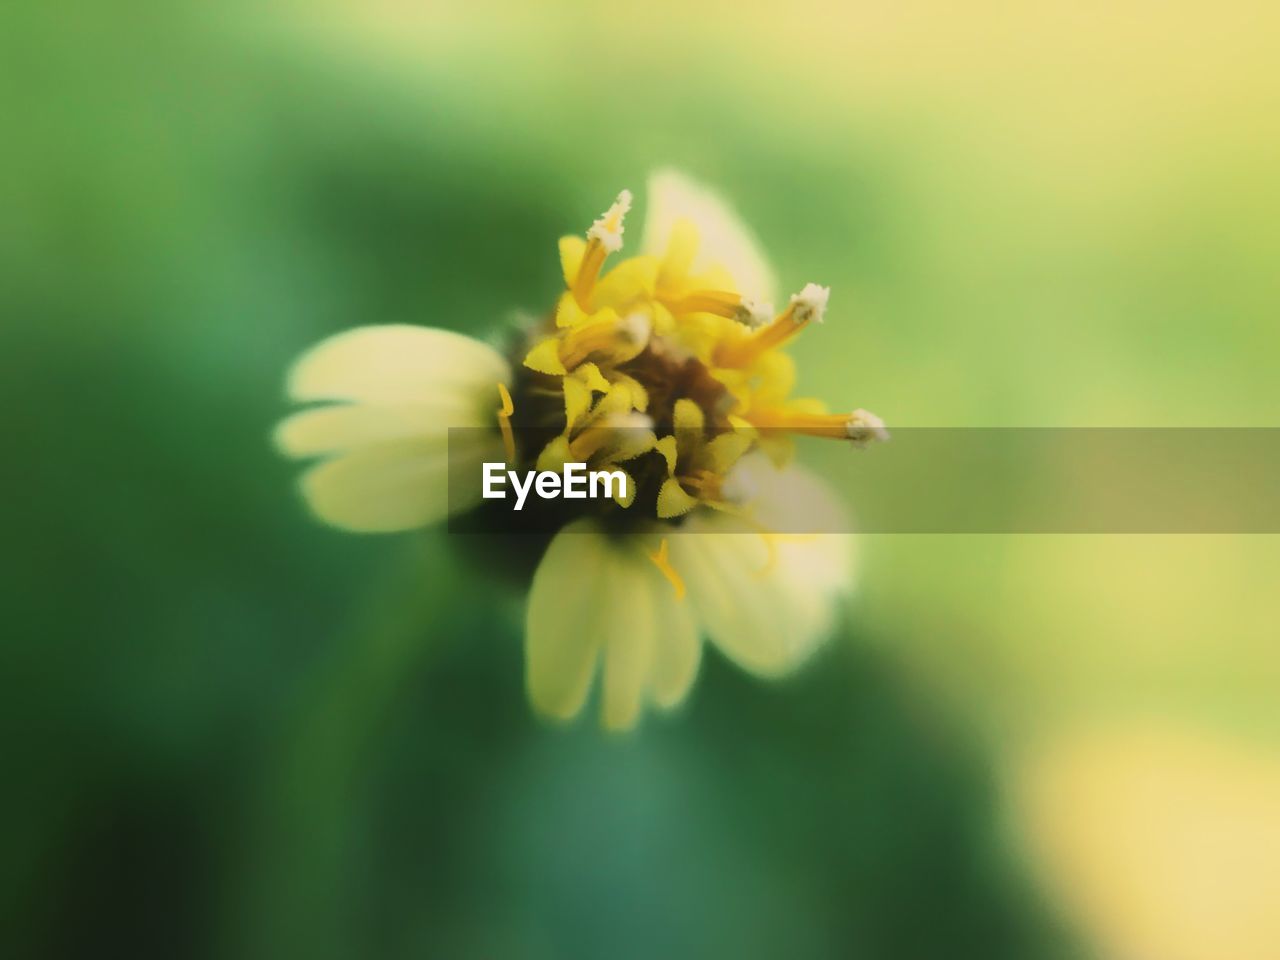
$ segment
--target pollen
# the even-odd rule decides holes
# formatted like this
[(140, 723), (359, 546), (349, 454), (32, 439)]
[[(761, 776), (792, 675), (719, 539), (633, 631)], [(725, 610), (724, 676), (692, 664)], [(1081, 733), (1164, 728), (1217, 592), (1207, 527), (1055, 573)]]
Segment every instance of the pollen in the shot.
[(760, 302), (748, 299), (743, 299), (734, 315), (734, 319), (752, 329), (757, 329), (768, 323), (774, 314), (773, 304)]
[(630, 191), (624, 189), (613, 203), (587, 230), (587, 242), (571, 286), (574, 298), (582, 309), (587, 309), (591, 302), (594, 288), (606, 258), (622, 249), (624, 219), (631, 206), (632, 198)]
[(598, 241), (609, 254), (617, 252), (622, 248), (623, 222), (632, 205), (632, 193), (624, 189), (605, 213), (593, 223), (588, 232), (588, 239)]
[(754, 331), (746, 339), (729, 340), (719, 346), (716, 355), (718, 365), (733, 368), (749, 367), (764, 355), (782, 346), (811, 322), (822, 322), (829, 297), (829, 288), (809, 282), (798, 294), (793, 295), (787, 308), (770, 322), (761, 324), (753, 323)]
[(823, 321), (830, 294), (830, 288), (813, 283), (809, 283), (797, 294), (791, 296), (791, 309), (794, 320), (797, 324), (802, 325), (811, 321), (819, 323)]
[(851, 414), (845, 426), (848, 435), (856, 447), (864, 447), (871, 441), (887, 441), (890, 435), (883, 420), (879, 417), (865, 410), (858, 409)]

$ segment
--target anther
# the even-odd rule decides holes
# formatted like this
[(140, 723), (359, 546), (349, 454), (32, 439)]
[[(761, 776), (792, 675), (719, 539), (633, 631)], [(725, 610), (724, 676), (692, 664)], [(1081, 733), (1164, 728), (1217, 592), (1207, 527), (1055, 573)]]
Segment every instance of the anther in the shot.
[(862, 448), (872, 441), (888, 441), (890, 435), (883, 420), (877, 416), (865, 410), (857, 409), (851, 414), (845, 426), (847, 434), (855, 446)]
[(770, 322), (758, 327), (750, 336), (724, 345), (717, 354), (716, 362), (723, 367), (744, 367), (749, 365), (762, 354), (783, 344), (811, 322), (822, 322), (829, 297), (829, 288), (809, 283), (799, 293), (792, 296), (786, 309)]
[(630, 191), (623, 189), (612, 206), (592, 224), (587, 233), (588, 242), (573, 287), (574, 296), (582, 307), (586, 309), (593, 289), (607, 255), (621, 249), (625, 216), (631, 207), (632, 197)]

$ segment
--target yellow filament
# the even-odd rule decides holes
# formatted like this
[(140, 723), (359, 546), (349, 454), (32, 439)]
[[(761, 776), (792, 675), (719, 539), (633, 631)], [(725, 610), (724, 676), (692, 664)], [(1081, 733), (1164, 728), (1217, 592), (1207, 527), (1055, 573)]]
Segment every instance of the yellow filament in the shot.
[(588, 241), (579, 270), (573, 285), (573, 293), (583, 311), (589, 309), (590, 296), (608, 253), (600, 239), (593, 237)]
[(514, 404), (507, 388), (503, 383), (498, 383), (498, 389), (502, 404), (501, 408), (497, 411), (497, 415), (502, 436), (508, 464), (515, 464), (515, 448), (513, 432), (510, 422), (510, 418), (514, 412)]
[(717, 364), (724, 367), (746, 367), (762, 354), (784, 343), (805, 327), (811, 320), (807, 317), (801, 320), (795, 319), (795, 305), (791, 304), (769, 324), (760, 328), (744, 339), (721, 346), (716, 355)]
[(608, 427), (588, 426), (575, 438), (570, 442), (570, 451), (574, 458), (574, 462), (586, 462), (610, 439), (611, 433)]
[(581, 364), (593, 353), (604, 350), (611, 346), (616, 336), (616, 328), (610, 323), (592, 325), (575, 332), (565, 342), (561, 357), (566, 369), (572, 370)]
[(735, 318), (742, 306), (742, 300), (739, 294), (721, 291), (701, 290), (687, 295), (679, 300), (664, 303), (673, 314), (708, 313), (730, 319)]
[(701, 499), (712, 499), (719, 500), (721, 496), (722, 477), (712, 471), (706, 470), (698, 470), (690, 475), (683, 475), (678, 478), (682, 483), (693, 488), (697, 491)]
[(668, 540), (664, 537), (661, 541), (658, 550), (648, 554), (649, 559), (672, 585), (678, 600), (683, 600), (686, 594), (686, 588), (683, 580), (671, 564), (669, 558), (669, 549)]
[(851, 414), (818, 414), (796, 413), (779, 410), (762, 410), (749, 413), (748, 418), (754, 427), (765, 429), (780, 429), (811, 436), (841, 439), (849, 439), (849, 425)]

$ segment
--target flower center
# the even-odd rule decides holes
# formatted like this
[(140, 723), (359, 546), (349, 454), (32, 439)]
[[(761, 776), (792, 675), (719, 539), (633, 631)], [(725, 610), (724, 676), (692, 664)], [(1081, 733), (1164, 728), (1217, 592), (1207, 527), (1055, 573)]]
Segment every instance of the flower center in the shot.
[[(771, 305), (744, 297), (724, 270), (693, 271), (700, 240), (695, 225), (685, 220), (675, 224), (666, 254), (633, 256), (605, 270), (607, 259), (622, 248), (623, 222), (632, 198), (625, 190), (588, 231), (585, 239), (567, 236), (559, 243), (566, 290), (541, 326), (521, 348), (519, 371), (510, 396), (503, 392), (497, 414), (512, 465), (559, 471), (567, 462), (620, 470), (628, 477), (627, 490), (613, 501), (585, 501), (574, 508), (599, 512), (623, 523), (677, 522), (700, 504), (732, 512), (740, 506), (726, 500), (727, 476), (744, 453), (767, 442), (763, 434), (786, 432), (851, 439), (857, 444), (886, 437), (882, 422), (864, 411), (831, 415), (818, 401), (788, 399), (795, 366), (780, 349), (806, 327), (823, 320), (829, 289), (809, 283), (776, 316)], [(786, 457), (785, 441), (767, 437), (774, 459)]]

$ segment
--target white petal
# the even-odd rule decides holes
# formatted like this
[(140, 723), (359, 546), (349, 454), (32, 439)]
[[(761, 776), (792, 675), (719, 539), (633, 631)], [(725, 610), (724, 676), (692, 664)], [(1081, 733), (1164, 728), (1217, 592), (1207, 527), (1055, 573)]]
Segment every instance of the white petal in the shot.
[(312, 347), (294, 364), (288, 379), (288, 394), (297, 401), (336, 400), (395, 403), (410, 402), (431, 402), (445, 386), (496, 390), (497, 382), (509, 383), (510, 367), (495, 349), (477, 340), (452, 331), (408, 325), (358, 327), (331, 337)]
[[(301, 488), (311, 508), (322, 519), (341, 528), (364, 532), (388, 532), (424, 526), (473, 505), (479, 488), (475, 481), (481, 461), (503, 459), (498, 433), (477, 428), (493, 426), (500, 401), (497, 386), (509, 379), (509, 366), (491, 347), (453, 332), (410, 326), (357, 327), (322, 342), (300, 357), (289, 377), (289, 393), (297, 400), (349, 400), (354, 402), (301, 411), (280, 423), (274, 437), (280, 451), (293, 457), (339, 454), (302, 475)], [(456, 436), (450, 451), (449, 427), (474, 428)], [(451, 503), (449, 475), (467, 481), (455, 484)]]
[(660, 256), (664, 253), (673, 227), (679, 220), (688, 219), (697, 226), (702, 241), (692, 270), (697, 274), (712, 266), (722, 267), (733, 277), (739, 290), (746, 298), (757, 301), (775, 301), (775, 277), (754, 235), (729, 206), (711, 190), (672, 170), (660, 170), (651, 175), (646, 193), (647, 209), (643, 241), (643, 252)]
[(661, 707), (672, 707), (685, 697), (698, 669), (699, 645), (692, 613), (642, 552), (649, 538), (605, 536), (592, 520), (580, 520), (565, 528), (551, 543), (533, 578), (526, 624), (526, 678), (529, 697), (538, 712), (563, 720), (578, 715), (588, 695), (598, 660), (603, 662), (601, 717), (604, 727), (617, 731), (631, 729), (639, 720), (646, 695)]
[(835, 599), (852, 591), (856, 583), (856, 542), (847, 513), (829, 486), (808, 471), (794, 464), (780, 470), (764, 456), (756, 454), (743, 459), (733, 471), (731, 488), (750, 493), (748, 505), (752, 518), (764, 527), (782, 535), (774, 539), (777, 575), (786, 583), (786, 591), (797, 598), (796, 613), (801, 616), (802, 632), (816, 643), (829, 631), (837, 608)]
[(730, 499), (743, 504), (754, 519), (767, 529), (786, 534), (845, 533), (853, 530), (846, 510), (828, 485), (812, 473), (794, 464), (779, 468), (762, 453), (755, 452), (742, 458), (734, 467), (725, 488), (726, 494)]
[(696, 678), (700, 664), (702, 645), (690, 600), (677, 598), (672, 585), (654, 569), (650, 579), (655, 626), (649, 685), (649, 698), (660, 708), (671, 709), (684, 701)]
[[(344, 529), (359, 532), (392, 532), (425, 526), (472, 505), (481, 461), (502, 459), (501, 441), (497, 438), (476, 436), (476, 443), (464, 450), (450, 449), (446, 436), (369, 445), (315, 466), (302, 475), (300, 487), (311, 508), (322, 520)], [(451, 473), (459, 480), (451, 503), (449, 481)]]
[(651, 673), (656, 622), (652, 595), (649, 589), (650, 572), (639, 565), (643, 557), (627, 557), (630, 563), (619, 563), (607, 573), (608, 579), (601, 586), (612, 598), (610, 605), (610, 627), (605, 633), (603, 692), (601, 718), (604, 728), (615, 731), (625, 731), (634, 727), (640, 716), (643, 695)]
[(337, 404), (303, 410), (283, 420), (277, 427), (274, 437), (277, 448), (287, 456), (305, 457), (348, 450), (373, 444), (404, 440), (441, 438), (446, 436), (449, 428), (480, 428), (494, 425), (497, 406), (497, 390), (486, 390), (493, 395), (484, 399), (455, 390), (443, 391), (430, 402), (391, 404)]
[(714, 515), (691, 518), (682, 534), (672, 538), (672, 562), (686, 582), (697, 617), (710, 639), (729, 657), (750, 671), (764, 676), (777, 676), (797, 668), (829, 635), (835, 619), (838, 595), (849, 586), (849, 537), (838, 535), (785, 536), (772, 539), (772, 548), (765, 539), (729, 517)]
[(583, 706), (591, 684), (603, 638), (601, 622), (607, 614), (595, 575), (608, 560), (608, 545), (588, 521), (580, 521), (564, 529), (552, 540), (533, 577), (526, 618), (525, 645), (526, 686), (531, 703), (538, 712), (563, 720), (576, 716)]
[(687, 586), (688, 597), (706, 634), (722, 651), (741, 666), (759, 675), (776, 676), (786, 672), (791, 665), (789, 632), (791, 625), (789, 597), (777, 590), (778, 578), (765, 575), (769, 556), (763, 540), (755, 535), (721, 532), (715, 517), (699, 522), (691, 519), (682, 533), (672, 537), (671, 560)]

